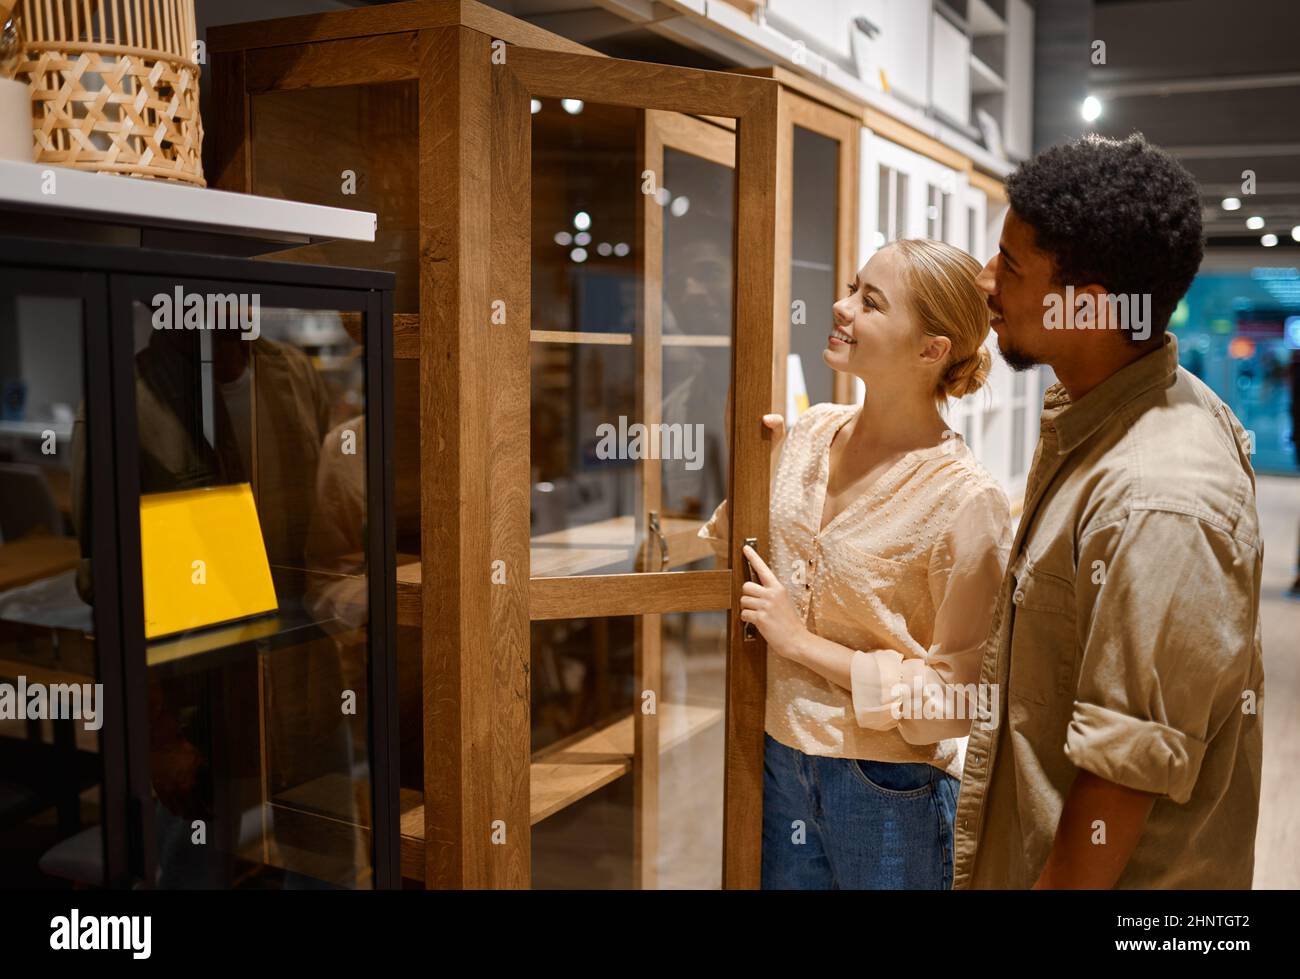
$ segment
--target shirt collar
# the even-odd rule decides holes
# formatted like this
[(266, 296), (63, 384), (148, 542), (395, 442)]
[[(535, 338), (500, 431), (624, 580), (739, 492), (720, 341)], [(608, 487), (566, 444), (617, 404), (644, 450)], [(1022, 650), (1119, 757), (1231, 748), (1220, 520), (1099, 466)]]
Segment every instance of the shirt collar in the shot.
[(1068, 453), (1081, 444), (1117, 413), (1120, 408), (1142, 394), (1167, 382), (1179, 366), (1177, 339), (1167, 333), (1162, 347), (1145, 355), (1116, 372), (1074, 403), (1062, 384), (1054, 384), (1044, 393), (1043, 429), (1054, 428), (1058, 439), (1057, 451), (1062, 454)]

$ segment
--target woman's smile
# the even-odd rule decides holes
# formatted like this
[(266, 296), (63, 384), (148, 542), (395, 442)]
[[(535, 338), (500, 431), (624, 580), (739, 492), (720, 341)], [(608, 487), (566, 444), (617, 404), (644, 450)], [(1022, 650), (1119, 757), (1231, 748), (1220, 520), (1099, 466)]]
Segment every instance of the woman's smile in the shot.
[(857, 341), (840, 329), (834, 327), (828, 337), (829, 344), (833, 346), (837, 344), (850, 345), (856, 344)]

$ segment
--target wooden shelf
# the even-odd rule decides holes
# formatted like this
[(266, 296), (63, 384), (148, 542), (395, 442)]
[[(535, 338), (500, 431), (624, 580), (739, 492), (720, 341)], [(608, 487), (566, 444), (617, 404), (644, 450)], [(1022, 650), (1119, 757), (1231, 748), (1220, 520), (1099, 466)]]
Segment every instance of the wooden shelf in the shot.
[[(599, 573), (603, 569), (629, 563), (634, 559), (636, 546), (634, 518), (629, 515), (540, 535), (532, 539), (530, 551), (530, 578), (566, 577)], [(710, 545), (696, 535), (703, 522), (698, 518), (667, 517), (661, 522), (668, 547), (668, 558), (664, 570), (672, 570), (714, 556)], [(396, 573), (398, 621), (400, 625), (420, 626), (422, 617), (421, 596), (422, 572), (418, 557), (399, 557)]]
[(971, 92), (976, 95), (1001, 93), (1005, 91), (1005, 82), (995, 71), (976, 55), (972, 53), (970, 57), (970, 80)]
[(699, 335), (677, 334), (663, 334), (661, 338), (662, 347), (687, 347), (728, 348), (731, 344), (730, 336), (723, 335)]
[(972, 36), (977, 36), (1005, 34), (1007, 28), (1006, 20), (985, 0), (969, 0), (968, 14)]
[[(611, 333), (588, 331), (561, 331), (531, 330), (530, 342), (539, 343), (587, 344), (629, 346), (633, 344), (634, 334), (625, 332)], [(418, 313), (396, 313), (394, 317), (394, 358), (399, 359), (418, 359), (420, 355), (420, 329)], [(663, 347), (691, 347), (724, 348), (731, 346), (731, 338), (726, 335), (663, 334), (660, 339)]]
[[(628, 714), (613, 723), (584, 732), (537, 752), (533, 757), (530, 768), (530, 823), (534, 825), (591, 794), (631, 771), (634, 751), (634, 715)], [(721, 722), (723, 708), (682, 704), (662, 704), (659, 716), (660, 753), (665, 752)], [(422, 794), (413, 790), (402, 789), (400, 806), (402, 875), (411, 879), (422, 880), (424, 876), (424, 810)]]
[(625, 332), (563, 331), (530, 330), (530, 343), (557, 343), (611, 345), (631, 345), (633, 341), (633, 334)]
[(5, 590), (53, 576), (76, 567), (80, 557), (79, 541), (73, 537), (50, 536), (34, 536), (4, 543), (0, 548), (0, 590)]

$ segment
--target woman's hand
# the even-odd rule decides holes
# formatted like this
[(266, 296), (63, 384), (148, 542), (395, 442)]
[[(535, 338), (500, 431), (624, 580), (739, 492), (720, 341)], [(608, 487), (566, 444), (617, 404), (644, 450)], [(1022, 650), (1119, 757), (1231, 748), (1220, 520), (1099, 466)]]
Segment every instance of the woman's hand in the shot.
[(754, 624), (774, 652), (786, 658), (795, 659), (802, 642), (808, 633), (786, 589), (754, 549), (747, 544), (742, 551), (759, 578), (758, 582), (747, 582), (742, 586), (741, 615), (742, 621)]
[(773, 452), (778, 448), (785, 435), (784, 417), (778, 413), (770, 413), (764, 415), (762, 419), (763, 424), (772, 432), (771, 443), (771, 448)]

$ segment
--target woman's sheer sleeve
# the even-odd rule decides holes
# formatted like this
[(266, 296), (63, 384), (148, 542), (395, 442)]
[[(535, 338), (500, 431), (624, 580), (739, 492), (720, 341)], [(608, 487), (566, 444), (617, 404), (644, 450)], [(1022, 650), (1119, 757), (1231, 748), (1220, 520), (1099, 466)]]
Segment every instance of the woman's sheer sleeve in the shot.
[(710, 518), (701, 527), (697, 533), (698, 537), (707, 541), (712, 549), (716, 558), (725, 563), (728, 557), (729, 549), (729, 534), (730, 520), (728, 502), (725, 498), (717, 507)]
[[(725, 563), (729, 556), (729, 537), (730, 519), (728, 502), (725, 498), (715, 509), (713, 513), (697, 533), (697, 537), (708, 542), (719, 561)], [(798, 419), (793, 429), (787, 433), (779, 446), (774, 450), (770, 468), (770, 490), (774, 489), (780, 463), (793, 439), (797, 437), (803, 438), (807, 431), (807, 427), (815, 413), (826, 409), (820, 404), (809, 409)]]
[(928, 744), (968, 734), (972, 719), (985, 701), (976, 697), (983, 652), (1010, 548), (1010, 514), (1006, 494), (997, 486), (979, 490), (957, 509), (948, 528), (933, 549), (929, 567), (930, 590), (936, 611), (932, 642), (923, 655), (887, 649), (854, 652), (851, 664), (852, 701), (859, 725), (881, 731), (897, 728), (907, 743)]

